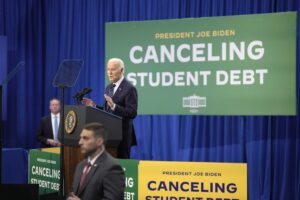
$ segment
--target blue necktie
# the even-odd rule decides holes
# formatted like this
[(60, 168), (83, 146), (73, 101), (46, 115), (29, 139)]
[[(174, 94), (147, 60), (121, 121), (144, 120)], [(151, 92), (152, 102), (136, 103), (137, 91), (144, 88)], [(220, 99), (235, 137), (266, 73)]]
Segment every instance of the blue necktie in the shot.
[(54, 140), (57, 140), (58, 132), (58, 117), (56, 116), (54, 116)]

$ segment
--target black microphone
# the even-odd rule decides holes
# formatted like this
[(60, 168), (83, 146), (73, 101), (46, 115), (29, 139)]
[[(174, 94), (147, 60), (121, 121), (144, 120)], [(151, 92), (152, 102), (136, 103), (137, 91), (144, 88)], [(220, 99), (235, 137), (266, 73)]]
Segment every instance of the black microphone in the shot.
[(88, 94), (93, 90), (90, 88), (84, 88), (82, 94), (84, 95)]
[(92, 89), (90, 88), (85, 88), (75, 94), (73, 97), (74, 98), (78, 100), (76, 101), (81, 101), (84, 96), (92, 91)]

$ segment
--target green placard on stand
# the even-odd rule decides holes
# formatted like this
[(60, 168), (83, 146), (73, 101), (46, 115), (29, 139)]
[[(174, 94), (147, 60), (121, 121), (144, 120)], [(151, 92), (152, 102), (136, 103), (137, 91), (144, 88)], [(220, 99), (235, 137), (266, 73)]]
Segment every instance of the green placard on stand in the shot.
[(126, 188), (125, 189), (124, 196), (124, 200), (138, 200), (138, 160), (132, 160), (118, 159), (125, 173), (126, 180), (125, 181)]
[(34, 150), (30, 150), (29, 155), (28, 181), (28, 183), (35, 184), (39, 184), (39, 193), (40, 195), (44, 194), (57, 192), (59, 191), (60, 177), (60, 160), (59, 162), (60, 157), (59, 154), (46, 152), (36, 149), (32, 149)]

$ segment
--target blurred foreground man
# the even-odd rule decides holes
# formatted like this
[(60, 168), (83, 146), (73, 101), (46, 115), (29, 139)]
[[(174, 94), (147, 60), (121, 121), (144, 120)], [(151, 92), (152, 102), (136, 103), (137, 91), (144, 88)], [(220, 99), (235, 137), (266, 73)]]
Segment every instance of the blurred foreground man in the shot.
[(67, 200), (80, 200), (78, 199), (87, 200), (119, 200), (124, 199), (125, 179), (124, 173), (122, 169), (117, 160), (113, 158), (110, 154), (105, 151), (105, 146), (106, 131), (101, 123), (91, 123), (84, 126), (80, 136), (79, 144), (81, 149), (81, 152), (87, 156), (87, 159), (83, 160), (77, 165), (73, 179), (72, 189), (70, 194)]

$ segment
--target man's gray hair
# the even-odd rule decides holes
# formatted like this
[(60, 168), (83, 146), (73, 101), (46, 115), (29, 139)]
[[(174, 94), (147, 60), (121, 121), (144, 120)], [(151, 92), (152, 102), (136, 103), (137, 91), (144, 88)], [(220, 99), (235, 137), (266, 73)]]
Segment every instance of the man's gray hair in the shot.
[(119, 65), (123, 70), (124, 71), (125, 70), (125, 66), (123, 60), (119, 58), (112, 58), (108, 60), (108, 64), (110, 62), (117, 62)]

